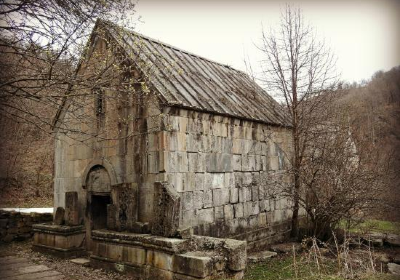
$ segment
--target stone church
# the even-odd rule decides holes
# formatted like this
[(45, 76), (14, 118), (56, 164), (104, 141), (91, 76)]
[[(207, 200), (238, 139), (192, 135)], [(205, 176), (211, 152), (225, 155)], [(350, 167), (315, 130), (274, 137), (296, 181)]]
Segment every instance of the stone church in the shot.
[(77, 71), (77, 77), (82, 77), (89, 71), (93, 72), (100, 62), (111, 65), (110, 73), (115, 74), (110, 80), (82, 90), (82, 94), (67, 94), (57, 114), (54, 125), (57, 135), (55, 148), (54, 206), (64, 217), (56, 224), (35, 226), (35, 249), (67, 255), (89, 252), (92, 264), (138, 275), (144, 279), (208, 279), (216, 277), (242, 277), (246, 264), (246, 250), (253, 250), (285, 238), (290, 230), (291, 202), (276, 194), (276, 190), (291, 185), (292, 179), (289, 173), (292, 144), (291, 126), (281, 106), (243, 72), (103, 21), (97, 21), (85, 53)]

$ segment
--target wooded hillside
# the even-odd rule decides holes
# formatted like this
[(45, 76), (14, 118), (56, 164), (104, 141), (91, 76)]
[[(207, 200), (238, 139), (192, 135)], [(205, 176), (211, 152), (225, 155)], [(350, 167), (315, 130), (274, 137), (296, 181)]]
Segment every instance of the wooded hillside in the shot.
[(396, 219), (400, 219), (400, 65), (387, 72), (379, 71), (375, 73), (369, 82), (365, 82), (361, 84), (344, 85), (341, 94), (340, 102), (343, 106), (347, 106), (349, 114), (349, 122), (353, 136), (357, 144), (362, 142), (364, 146), (357, 149), (367, 149), (371, 153), (377, 153), (381, 165), (387, 164), (388, 167), (386, 189), (382, 194), (382, 199), (383, 205), (381, 213), (373, 213), (379, 218)]

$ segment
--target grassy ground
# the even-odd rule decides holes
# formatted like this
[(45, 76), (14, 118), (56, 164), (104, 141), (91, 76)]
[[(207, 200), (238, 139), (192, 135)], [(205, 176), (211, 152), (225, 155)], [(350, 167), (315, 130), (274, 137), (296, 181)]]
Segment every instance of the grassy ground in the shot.
[(400, 279), (400, 276), (396, 276), (383, 273), (371, 273), (373, 272), (355, 273), (352, 278), (351, 275), (341, 276), (338, 270), (335, 260), (325, 260), (323, 264), (320, 264), (320, 270), (314, 262), (308, 262), (301, 258), (297, 258), (295, 263), (292, 256), (284, 256), (282, 257), (275, 258), (261, 264), (250, 265), (247, 269), (244, 280), (321, 280), (344, 280), (348, 279), (369, 280), (396, 280)]
[[(400, 222), (392, 222), (388, 221), (378, 220), (370, 219), (372, 220), (367, 220), (360, 223), (355, 223), (350, 225), (349, 230), (350, 232), (355, 233), (377, 232), (384, 233), (391, 233), (400, 234)], [(347, 228), (347, 224), (346, 222), (342, 222), (340, 226), (343, 228)]]

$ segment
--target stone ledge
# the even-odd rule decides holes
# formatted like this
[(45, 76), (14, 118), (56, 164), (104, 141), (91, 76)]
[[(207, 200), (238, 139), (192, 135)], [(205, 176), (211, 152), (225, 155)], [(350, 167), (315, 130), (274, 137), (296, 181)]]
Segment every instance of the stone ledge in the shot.
[(92, 239), (98, 241), (104, 241), (113, 243), (134, 245), (139, 246), (146, 248), (155, 249), (163, 251), (176, 253), (180, 253), (184, 252), (188, 250), (190, 245), (190, 240), (188, 239), (169, 238), (156, 236), (149, 234), (142, 234), (130, 233), (118, 232), (106, 230), (92, 230)]
[(85, 229), (83, 225), (75, 226), (57, 225), (45, 223), (41, 224), (34, 224), (32, 227), (34, 232), (39, 232), (52, 234), (57, 235), (69, 235), (73, 234), (84, 233)]
[(145, 234), (123, 233), (104, 230), (97, 230), (92, 237), (95, 242), (90, 260), (95, 264), (106, 263), (105, 267), (122, 272), (134, 271), (135, 275), (145, 279), (153, 279), (157, 278), (164, 279), (209, 279), (217, 277), (234, 277), (238, 279), (242, 276), (246, 265), (247, 256), (246, 251), (246, 241), (199, 236), (193, 236), (189, 239), (166, 238)]

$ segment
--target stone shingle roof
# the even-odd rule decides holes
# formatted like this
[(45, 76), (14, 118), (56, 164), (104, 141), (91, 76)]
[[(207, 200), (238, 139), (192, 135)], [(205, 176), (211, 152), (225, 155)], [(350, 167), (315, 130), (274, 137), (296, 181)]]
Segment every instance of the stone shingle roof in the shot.
[(162, 101), (170, 106), (177, 106), (200, 111), (220, 114), (282, 126), (290, 126), (282, 107), (246, 74), (229, 66), (218, 63), (150, 38), (133, 31), (121, 28), (102, 20), (101, 24), (126, 52), (142, 72), (147, 74), (150, 84), (157, 90)]

